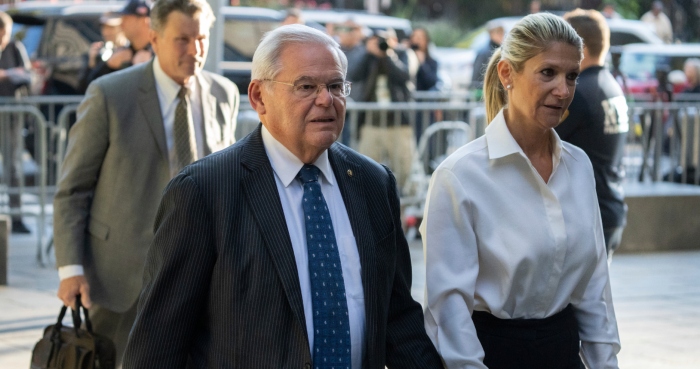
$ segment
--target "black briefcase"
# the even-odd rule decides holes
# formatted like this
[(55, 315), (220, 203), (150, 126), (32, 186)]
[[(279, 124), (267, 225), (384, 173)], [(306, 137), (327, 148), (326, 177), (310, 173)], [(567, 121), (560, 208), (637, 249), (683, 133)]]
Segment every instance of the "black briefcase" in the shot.
[[(80, 305), (80, 296), (77, 297), (78, 310), (72, 310), (73, 327), (66, 327), (61, 324), (68, 307), (62, 307), (56, 324), (45, 327), (43, 338), (34, 346), (30, 369), (115, 369), (116, 353), (115, 346), (109, 338), (93, 333), (91, 323), (89, 319), (88, 310)], [(85, 315), (85, 329), (81, 329), (81, 323), (80, 309)]]

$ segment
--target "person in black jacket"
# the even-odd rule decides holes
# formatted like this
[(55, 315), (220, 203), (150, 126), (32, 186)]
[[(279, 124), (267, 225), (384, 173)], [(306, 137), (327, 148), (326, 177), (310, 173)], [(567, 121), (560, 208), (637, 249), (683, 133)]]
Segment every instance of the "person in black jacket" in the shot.
[(414, 51), (420, 64), (416, 77), (416, 91), (427, 91), (436, 89), (438, 81), (438, 62), (431, 57), (429, 49), (430, 37), (426, 29), (422, 28), (415, 28), (410, 37), (410, 46)]
[(627, 133), (629, 129), (626, 100), (622, 90), (616, 80), (603, 65), (609, 48), (610, 32), (604, 17), (597, 10), (577, 10), (567, 13), (564, 17), (584, 40), (584, 57), (581, 63), (581, 71), (573, 100), (568, 109), (568, 117), (555, 129), (562, 140), (569, 142), (583, 149), (591, 160), (594, 172), (598, 200), (600, 208), (608, 259), (619, 246), (626, 221), (627, 207), (624, 201), (622, 186), (624, 171), (622, 160)]
[[(0, 12), (0, 96), (7, 97), (18, 97), (27, 95), (30, 81), (30, 63), (24, 45), (18, 41), (10, 41), (13, 23), (11, 17), (4, 12)], [(4, 173), (9, 173), (9, 185), (16, 188), (20, 186), (20, 172), (22, 149), (22, 127), (17, 119), (11, 119), (8, 131), (4, 130), (11, 136), (9, 148), (9, 160), (4, 161)], [(10, 194), (9, 199), (12, 216), (12, 233), (31, 233), (22, 220), (21, 211), (21, 199), (19, 194)]]
[[(358, 89), (355, 101), (384, 103), (413, 101), (412, 92), (415, 91), (416, 75), (419, 68), (419, 62), (414, 51), (399, 43), (396, 33), (392, 28), (382, 31), (378, 31), (366, 40), (364, 52), (349, 59), (348, 78), (353, 84), (352, 90)], [(395, 174), (400, 187), (404, 184), (411, 167), (416, 147), (415, 134), (408, 115), (404, 112), (387, 111), (389, 112), (373, 112), (366, 114), (361, 124), (358, 151), (381, 163), (390, 167)]]

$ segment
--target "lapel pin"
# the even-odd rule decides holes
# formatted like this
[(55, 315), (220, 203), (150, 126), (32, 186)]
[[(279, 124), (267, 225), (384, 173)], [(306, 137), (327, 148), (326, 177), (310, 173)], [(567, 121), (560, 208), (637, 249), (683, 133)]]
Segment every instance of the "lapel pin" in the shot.
[(353, 174), (352, 170), (348, 169), (347, 172), (346, 172), (349, 177), (352, 177), (353, 175)]

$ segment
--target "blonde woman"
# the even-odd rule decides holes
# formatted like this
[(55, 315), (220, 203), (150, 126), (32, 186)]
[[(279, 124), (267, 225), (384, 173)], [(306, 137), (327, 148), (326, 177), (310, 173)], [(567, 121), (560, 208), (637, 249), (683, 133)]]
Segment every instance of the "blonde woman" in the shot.
[(544, 12), (527, 16), (514, 26), (492, 57), (486, 70), (484, 93), (490, 124), (484, 136), (464, 146), (443, 162), (433, 175), (421, 230), (425, 249), (427, 273), (425, 318), (427, 330), (448, 368), (546, 368), (579, 369), (585, 363), (590, 369), (617, 368), (617, 356), (620, 346), (610, 289), (602, 227), (591, 163), (583, 151), (559, 139), (554, 129), (561, 121), (573, 97), (582, 56), (582, 41), (570, 25), (559, 17)]

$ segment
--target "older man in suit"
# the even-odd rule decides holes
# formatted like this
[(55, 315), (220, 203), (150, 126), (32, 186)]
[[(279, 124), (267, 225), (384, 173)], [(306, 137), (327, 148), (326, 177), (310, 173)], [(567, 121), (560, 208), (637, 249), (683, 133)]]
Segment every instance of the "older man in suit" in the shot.
[(325, 369), (442, 368), (441, 360), (422, 327), (422, 311), (410, 295), (411, 271), (409, 251), (401, 229), (396, 182), (388, 169), (336, 142), (343, 127), (346, 97), (351, 87), (345, 80), (348, 62), (336, 42), (320, 31), (301, 25), (287, 25), (266, 34), (253, 57), (252, 78), (247, 94), (263, 125), (235, 145), (187, 167), (167, 186), (156, 220), (155, 239), (149, 251), (137, 318), (126, 349), (125, 368), (183, 368), (189, 360), (196, 368), (314, 368)]
[(232, 145), (240, 94), (233, 83), (222, 77), (201, 70), (207, 54), (209, 29), (215, 16), (204, 0), (157, 0), (152, 11), (152, 25), (151, 40), (156, 57), (150, 62), (102, 77), (91, 84), (78, 111), (78, 119), (70, 134), (67, 154), (60, 176), (55, 202), (54, 226), (56, 257), (61, 279), (58, 295), (66, 305), (74, 306), (76, 296), (80, 293), (83, 305), (91, 308), (94, 331), (110, 336), (115, 342), (120, 358), (135, 316), (136, 304), (142, 284), (142, 273), (147, 251), (153, 238), (153, 224), (162, 192), (170, 179), (184, 166), (201, 157)]

